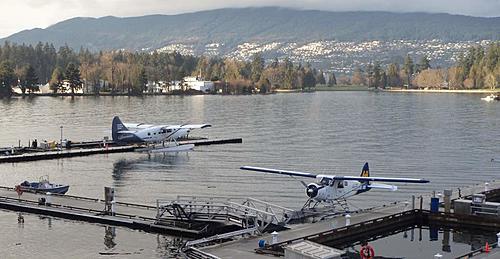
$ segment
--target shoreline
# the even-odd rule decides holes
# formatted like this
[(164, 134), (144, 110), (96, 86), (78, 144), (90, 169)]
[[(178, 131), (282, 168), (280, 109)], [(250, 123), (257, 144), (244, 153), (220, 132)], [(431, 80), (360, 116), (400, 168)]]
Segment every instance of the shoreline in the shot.
[(378, 91), (384, 92), (405, 93), (450, 93), (471, 94), (485, 94), (500, 93), (500, 89), (493, 90), (489, 89), (457, 89), (453, 90), (447, 89), (378, 89)]
[[(492, 89), (413, 89), (376, 89), (356, 86), (354, 87), (339, 87), (312, 89), (308, 90), (296, 89), (276, 89), (270, 94), (291, 93), (304, 93), (336, 91), (343, 91), (362, 92), (366, 91), (396, 93), (443, 93), (466, 94), (500, 94), (500, 89), (490, 90)], [(35, 93), (22, 95), (16, 93), (9, 97), (0, 97), (0, 99), (11, 98), (21, 98), (44, 97), (136, 97), (159, 96), (184, 96), (207, 95), (228, 95), (232, 96), (232, 94), (195, 93), (191, 92), (189, 93), (145, 93), (141, 95), (132, 95), (124, 93), (103, 93), (97, 94), (76, 93), (73, 95), (69, 93)]]

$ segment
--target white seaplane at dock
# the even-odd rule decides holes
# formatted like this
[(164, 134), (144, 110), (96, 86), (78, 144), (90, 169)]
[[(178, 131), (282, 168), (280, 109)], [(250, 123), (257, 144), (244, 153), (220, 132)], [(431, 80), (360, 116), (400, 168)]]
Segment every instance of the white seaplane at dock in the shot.
[(147, 147), (136, 150), (142, 152), (154, 153), (177, 152), (188, 151), (194, 148), (194, 144), (187, 144), (181, 145), (176, 141), (180, 138), (186, 137), (192, 129), (202, 129), (212, 126), (209, 124), (194, 124), (172, 125), (154, 125), (139, 123), (122, 123), (118, 116), (114, 116), (112, 123), (112, 137), (114, 142), (118, 144), (146, 144)]
[(308, 208), (312, 208), (321, 203), (332, 205), (339, 205), (346, 210), (348, 210), (346, 199), (353, 196), (366, 192), (372, 189), (384, 189), (393, 191), (397, 191), (397, 186), (379, 183), (374, 182), (414, 183), (428, 183), (429, 181), (424, 179), (404, 178), (372, 177), (369, 173), (369, 164), (365, 163), (360, 176), (349, 176), (327, 175), (304, 172), (282, 170), (249, 166), (244, 166), (239, 169), (267, 173), (286, 175), (294, 177), (316, 178), (317, 183), (311, 183), (307, 184), (301, 181), (306, 189), (305, 192), (308, 198), (302, 209)]

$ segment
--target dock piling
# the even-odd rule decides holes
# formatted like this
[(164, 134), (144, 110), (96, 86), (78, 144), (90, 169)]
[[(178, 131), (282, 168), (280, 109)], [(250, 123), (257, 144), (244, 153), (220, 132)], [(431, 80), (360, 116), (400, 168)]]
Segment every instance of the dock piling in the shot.
[(350, 221), (351, 215), (347, 214), (345, 216), (345, 226), (349, 226), (350, 225)]

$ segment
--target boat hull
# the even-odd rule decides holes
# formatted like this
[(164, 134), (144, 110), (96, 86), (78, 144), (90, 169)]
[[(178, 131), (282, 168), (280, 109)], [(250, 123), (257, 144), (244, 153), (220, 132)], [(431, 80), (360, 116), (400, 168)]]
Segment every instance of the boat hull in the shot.
[(23, 192), (42, 193), (47, 193), (49, 192), (55, 194), (65, 194), (69, 189), (69, 185), (60, 185), (62, 186), (57, 186), (49, 188), (40, 188), (28, 186), (20, 186), (20, 188)]

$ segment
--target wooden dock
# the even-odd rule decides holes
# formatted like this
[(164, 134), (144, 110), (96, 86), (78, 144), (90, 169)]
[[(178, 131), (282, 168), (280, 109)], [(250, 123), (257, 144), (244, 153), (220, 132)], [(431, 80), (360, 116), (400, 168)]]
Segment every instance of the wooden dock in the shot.
[[(132, 152), (139, 148), (143, 148), (143, 146), (134, 145), (118, 146), (114, 146), (111, 142), (111, 146), (105, 147), (93, 147), (102, 142), (91, 141), (87, 142), (81, 142), (85, 144), (74, 144), (79, 147), (53, 151), (47, 150), (48, 151), (40, 150), (33, 152), (10, 155), (0, 156), (0, 163), (12, 163), (33, 161), (40, 160), (58, 159), (63, 158), (101, 154)], [(228, 139), (205, 139), (185, 140), (179, 141), (179, 144), (193, 144), (196, 146), (242, 143), (242, 138), (230, 138)]]

